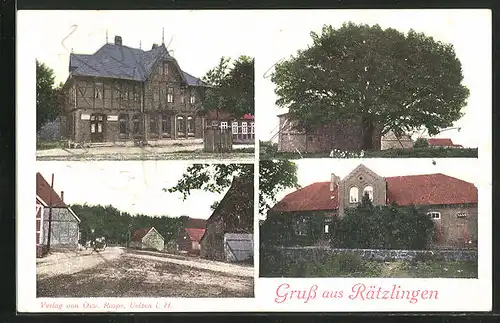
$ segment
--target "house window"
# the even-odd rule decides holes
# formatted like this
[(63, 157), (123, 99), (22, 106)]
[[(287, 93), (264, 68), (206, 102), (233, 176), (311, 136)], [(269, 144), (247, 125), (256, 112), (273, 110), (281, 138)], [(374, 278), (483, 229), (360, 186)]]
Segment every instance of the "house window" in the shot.
[(126, 88), (122, 86), (120, 90), (120, 94), (121, 100), (127, 100), (127, 92)]
[(330, 225), (326, 224), (324, 226), (324, 233), (329, 233), (329, 226)]
[(250, 134), (254, 134), (254, 130), (255, 126), (254, 128), (254, 122), (251, 122), (250, 125)]
[(129, 115), (127, 114), (120, 114), (119, 117), (119, 126), (120, 134), (126, 134), (128, 133), (128, 129)]
[(211, 124), (213, 127), (217, 127), (218, 125), (218, 121), (217, 120), (213, 120), (212, 119)]
[(350, 192), (349, 203), (358, 203), (358, 201), (359, 191), (357, 187), (351, 187)]
[(140, 96), (138, 90), (137, 92), (137, 88), (136, 91), (134, 93), (134, 100), (136, 101), (140, 101)]
[(298, 218), (296, 225), (295, 234), (298, 236), (307, 236), (308, 228), (308, 224), (306, 220), (306, 218), (300, 218), (299, 220)]
[(102, 99), (103, 97), (103, 83), (95, 83), (94, 94), (96, 99)]
[(155, 115), (150, 115), (150, 133), (153, 134), (157, 134), (158, 130), (157, 123), (157, 116)]
[(440, 212), (436, 212), (434, 211), (432, 212), (428, 212), (427, 215), (433, 220), (437, 220), (441, 219), (441, 216)]
[(130, 89), (128, 92), (128, 100), (132, 100), (130, 101), (134, 100), (134, 93), (133, 89)]
[(160, 89), (161, 88), (155, 87), (153, 89), (153, 100), (154, 102), (158, 102), (159, 101), (159, 97)]
[(459, 212), (456, 214), (457, 218), (465, 218), (467, 217), (467, 213), (465, 212)]
[(135, 116), (134, 114), (132, 121), (133, 123), (133, 127), (132, 132), (135, 134), (137, 134), (141, 132), (141, 119), (140, 115), (136, 114)]
[(242, 122), (242, 134), (247, 134), (248, 132), (247, 126), (247, 122)]
[(170, 116), (166, 114), (163, 114), (162, 117), (162, 133), (165, 135), (169, 135), (171, 132), (171, 123)]
[(366, 194), (368, 194), (370, 201), (373, 201), (373, 187), (371, 186), (366, 186), (363, 191), (363, 197)]
[(238, 122), (236, 121), (234, 122), (232, 122), (232, 133), (234, 134), (238, 134)]
[(159, 75), (163, 75), (163, 65), (161, 62), (158, 67), (158, 71)]
[(168, 75), (169, 73), (169, 67), (168, 63), (164, 63), (163, 70), (164, 75)]
[(185, 124), (184, 117), (182, 116), (178, 116), (177, 119), (177, 132), (180, 134), (184, 134), (185, 132)]
[(195, 96), (193, 93), (190, 97), (190, 102), (191, 104), (195, 104), (196, 101)]
[(223, 121), (223, 122), (220, 123), (220, 128), (224, 130), (228, 128), (228, 122)]
[(192, 116), (188, 116), (187, 119), (187, 131), (189, 136), (194, 136), (195, 126), (195, 120)]
[(172, 103), (174, 99), (174, 89), (172, 88), (168, 88), (167, 98), (167, 102)]
[(180, 103), (183, 104), (185, 103), (185, 91), (184, 89), (180, 89)]

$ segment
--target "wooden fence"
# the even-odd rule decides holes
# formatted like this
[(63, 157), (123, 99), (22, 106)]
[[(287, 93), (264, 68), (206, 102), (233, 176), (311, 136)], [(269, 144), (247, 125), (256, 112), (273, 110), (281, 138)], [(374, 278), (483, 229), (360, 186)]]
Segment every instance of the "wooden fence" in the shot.
[(205, 129), (204, 138), (204, 152), (231, 152), (233, 144), (233, 138), (232, 134), (231, 129), (221, 129), (217, 127), (209, 127)]

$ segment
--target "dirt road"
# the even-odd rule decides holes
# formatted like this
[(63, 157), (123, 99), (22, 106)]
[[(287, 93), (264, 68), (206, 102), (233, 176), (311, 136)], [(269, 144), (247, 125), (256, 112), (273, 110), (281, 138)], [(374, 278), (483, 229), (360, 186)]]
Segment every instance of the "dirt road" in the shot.
[(245, 162), (254, 162), (254, 153), (242, 151), (241, 148), (248, 148), (251, 146), (236, 145), (232, 153), (209, 153), (203, 152), (203, 146), (200, 145), (181, 147), (176, 146), (158, 147), (97, 147), (81, 149), (66, 149), (58, 148), (42, 150), (37, 150), (36, 155), (37, 160), (58, 160), (62, 161), (77, 160), (187, 160), (196, 159), (219, 160), (241, 160)]
[(154, 253), (143, 254), (118, 248), (109, 248), (103, 253), (83, 255), (69, 258), (53, 257), (58, 262), (48, 261), (37, 263), (37, 297), (44, 297), (253, 297), (253, 267), (243, 266), (210, 261), (182, 260), (162, 256), (159, 252), (157, 257)]

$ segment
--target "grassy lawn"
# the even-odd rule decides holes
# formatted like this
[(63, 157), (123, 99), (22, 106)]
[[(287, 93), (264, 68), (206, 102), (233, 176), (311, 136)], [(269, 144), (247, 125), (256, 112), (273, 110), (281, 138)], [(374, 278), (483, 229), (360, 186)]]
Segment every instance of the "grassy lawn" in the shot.
[(321, 262), (285, 261), (273, 264), (263, 262), (261, 269), (261, 277), (369, 277), (392, 278), (477, 278), (477, 262), (467, 261), (440, 261), (436, 260), (430, 261), (366, 261), (356, 257), (344, 256), (339, 255), (326, 261)]
[[(425, 147), (427, 148), (397, 149), (392, 149), (377, 151), (367, 151), (363, 153), (363, 158), (478, 158), (478, 148), (447, 148), (441, 147), (433, 148)], [(320, 153), (299, 153), (277, 152), (277, 145), (271, 145), (268, 143), (260, 142), (260, 159), (289, 159), (312, 158), (326, 158), (330, 157), (330, 152)], [(334, 158), (355, 158), (360, 157), (360, 151), (347, 151), (343, 152), (337, 151), (334, 156)]]
[(45, 141), (37, 140), (36, 147), (37, 150), (43, 150), (59, 148), (64, 148), (65, 146), (65, 142), (63, 141)]

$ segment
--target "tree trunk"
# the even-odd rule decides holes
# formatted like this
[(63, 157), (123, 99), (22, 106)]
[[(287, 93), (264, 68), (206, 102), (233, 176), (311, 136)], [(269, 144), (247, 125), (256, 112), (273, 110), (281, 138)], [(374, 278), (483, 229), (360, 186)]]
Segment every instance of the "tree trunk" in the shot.
[(367, 151), (368, 150), (374, 150), (373, 143), (374, 129), (374, 125), (372, 121), (365, 118), (362, 118), (361, 127), (362, 125), (361, 142), (361, 150)]

